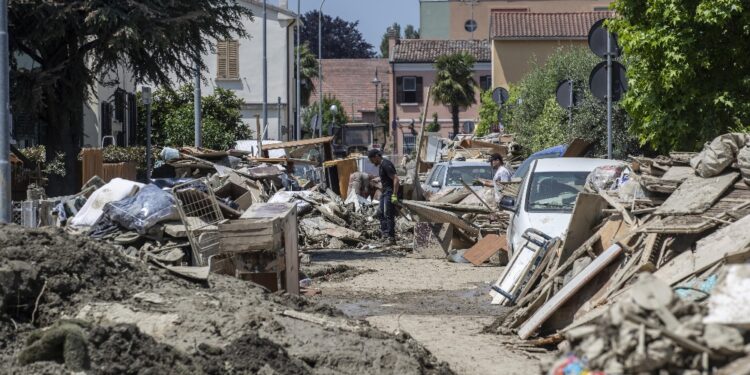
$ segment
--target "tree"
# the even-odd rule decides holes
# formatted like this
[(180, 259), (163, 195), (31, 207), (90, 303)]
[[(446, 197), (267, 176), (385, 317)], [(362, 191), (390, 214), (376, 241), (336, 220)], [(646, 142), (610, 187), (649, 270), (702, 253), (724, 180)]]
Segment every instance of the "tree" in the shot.
[[(160, 88), (153, 93), (152, 116), (152, 140), (155, 144), (174, 147), (179, 147), (193, 144), (194, 132), (193, 84), (187, 84), (175, 90), (168, 88)], [(249, 139), (252, 134), (250, 130), (241, 120), (241, 112), (243, 101), (231, 91), (216, 87), (213, 94), (202, 97), (202, 138), (204, 147), (219, 150), (225, 150), (235, 146), (236, 140)], [(139, 134), (143, 138), (141, 142), (145, 141), (146, 112), (144, 106), (140, 105), (138, 118), (139, 122)]]
[(479, 121), (474, 135), (480, 136), (484, 136), (490, 133), (492, 126), (498, 123), (498, 115), (500, 111), (500, 106), (492, 99), (492, 90), (486, 90), (481, 95), (481, 100), (479, 114)]
[[(359, 21), (349, 22), (338, 17), (334, 18), (323, 13), (322, 22), (322, 48), (323, 58), (371, 58), (375, 56), (372, 45), (368, 43), (358, 29)], [(300, 32), (301, 45), (305, 43), (311, 46), (316, 57), (319, 57), (317, 48), (318, 42), (319, 11), (315, 10), (306, 13), (301, 17), (302, 25)]]
[[(327, 135), (331, 124), (343, 125), (349, 122), (349, 118), (342, 103), (335, 96), (324, 96), (323, 101), (323, 125), (323, 135)], [(303, 129), (305, 133), (312, 136), (312, 120), (318, 113), (319, 102), (315, 102), (308, 107), (302, 115), (302, 119)], [(332, 105), (336, 105), (338, 110), (335, 116), (333, 114), (330, 110)]]
[(449, 106), (452, 116), (454, 138), (459, 132), (459, 119), (460, 109), (468, 107), (476, 103), (475, 92), (477, 85), (473, 77), (473, 69), (475, 61), (474, 57), (467, 53), (460, 53), (441, 56), (436, 60), (435, 67), (437, 71), (436, 77), (432, 91), (432, 97), (435, 103)]
[(304, 44), (299, 47), (300, 57), (300, 67), (301, 65), (300, 74), (301, 88), (300, 93), (302, 106), (308, 106), (311, 95), (315, 87), (314, 78), (318, 78), (318, 72), (319, 66), (318, 61), (314, 53), (310, 49), (308, 44)]
[(420, 39), (420, 31), (413, 26), (414, 25), (408, 24), (410, 25), (407, 25), (404, 31), (404, 35), (405, 39)]
[(428, 124), (427, 125), (425, 130), (428, 132), (439, 132), (441, 128), (438, 118), (438, 115), (435, 111), (432, 115), (432, 121)]
[[(585, 47), (575, 48), (561, 48), (552, 54), (543, 66), (538, 66), (535, 62), (531, 62), (534, 66), (522, 80), (510, 88), (509, 103), (521, 103), (502, 108), (503, 122), (507, 129), (515, 135), (518, 142), (523, 146), (528, 154), (545, 148), (569, 142), (575, 138), (582, 138), (595, 144), (593, 152), (597, 155), (606, 155), (607, 146), (606, 103), (592, 96), (588, 87), (589, 73), (600, 60)], [(613, 116), (613, 138), (614, 156), (619, 157), (626, 157), (628, 153), (637, 151), (635, 140), (626, 133), (630, 120), (623, 108), (615, 102)], [(555, 98), (555, 90), (559, 81), (572, 78), (579, 104), (574, 108), (572, 128), (569, 122), (568, 111), (558, 105)], [(485, 116), (480, 109), (480, 123)], [(491, 119), (491, 113), (486, 113), (487, 119)], [(491, 100), (491, 93), (487, 94)]]
[(729, 131), (747, 129), (750, 122), (750, 63), (746, 56), (750, 46), (750, 8), (747, 1), (735, 0), (714, 1), (708, 0), (660, 0), (645, 2), (638, 0), (619, 0), (614, 5), (619, 17), (609, 23), (618, 36), (628, 62), (629, 91), (622, 103), (634, 120), (630, 130), (643, 143), (648, 143), (662, 152), (673, 150), (694, 150), (716, 136)]
[[(147, 0), (137, 1), (29, 0), (9, 0), (10, 50), (13, 60), (11, 64), (14, 87), (20, 82), (33, 85), (32, 95), (37, 95), (36, 107), (31, 108), (47, 126), (44, 140), (49, 158), (60, 152), (65, 152), (67, 173), (63, 181), (50, 182), (50, 194), (63, 194), (73, 191), (78, 183), (76, 159), (83, 137), (83, 104), (95, 82), (113, 83), (108, 74), (124, 67), (130, 70), (138, 81), (169, 85), (171, 74), (184, 79), (192, 76), (195, 62), (203, 54), (210, 52), (212, 40), (246, 36), (241, 20), (252, 15), (248, 9), (232, 0), (193, 0), (175, 1)], [(34, 68), (29, 70), (19, 65), (19, 57), (32, 59)]]
[[(402, 37), (401, 30), (401, 26), (397, 23), (394, 22), (391, 26), (388, 27), (383, 35), (381, 40), (380, 49), (381, 57), (385, 58), (389, 58), (389, 43), (388, 41), (391, 30), (395, 31), (395, 35), (400, 38)], [(420, 39), (420, 34), (419, 30), (412, 25), (407, 25), (404, 31), (403, 37), (406, 39)]]
[(386, 133), (389, 133), (389, 118), (390, 112), (388, 99), (384, 98), (380, 98), (378, 107), (376, 115), (378, 120), (381, 124), (386, 125)]
[(395, 35), (395, 36), (400, 38), (401, 34), (401, 28), (398, 23), (394, 22), (391, 26), (388, 27), (382, 37), (380, 47), (381, 58), (389, 58), (389, 36), (392, 31)]

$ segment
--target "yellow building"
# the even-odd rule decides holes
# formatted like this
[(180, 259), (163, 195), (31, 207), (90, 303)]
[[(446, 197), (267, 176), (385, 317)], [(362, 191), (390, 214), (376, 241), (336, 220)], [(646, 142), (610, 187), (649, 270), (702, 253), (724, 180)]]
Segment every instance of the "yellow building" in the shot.
[(492, 80), (492, 87), (503, 87), (508, 88), (509, 84), (517, 82), (525, 76), (535, 64), (542, 66), (554, 51), (562, 46), (587, 46), (587, 36), (592, 25), (597, 21), (611, 16), (610, 12), (543, 13), (520, 12), (492, 12), (490, 19), (490, 25)]
[(611, 0), (420, 0), (420, 34), (423, 39), (463, 40), (480, 39), (487, 39), (490, 32), (490, 17), (493, 13), (502, 12), (556, 13), (565, 12), (586, 12), (607, 11)]

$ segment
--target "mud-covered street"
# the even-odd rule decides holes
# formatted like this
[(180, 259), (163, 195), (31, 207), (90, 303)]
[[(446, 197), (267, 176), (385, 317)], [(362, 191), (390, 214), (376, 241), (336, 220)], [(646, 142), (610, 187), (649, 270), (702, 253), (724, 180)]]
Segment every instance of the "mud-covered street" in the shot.
[(516, 337), (482, 332), (484, 328), (506, 312), (507, 308), (490, 304), (489, 288), (502, 271), (502, 267), (492, 266), (474, 267), (470, 264), (459, 264), (433, 259), (418, 259), (413, 256), (379, 250), (317, 250), (309, 252), (312, 264), (303, 267), (303, 271), (321, 275), (314, 278), (312, 287), (321, 290), (312, 300), (329, 304), (339, 309), (348, 316), (366, 320), (373, 326), (387, 332), (407, 332), (441, 361), (447, 362), (453, 370), (460, 374), (527, 374), (541, 372), (541, 361), (552, 358), (551, 352), (523, 348)]

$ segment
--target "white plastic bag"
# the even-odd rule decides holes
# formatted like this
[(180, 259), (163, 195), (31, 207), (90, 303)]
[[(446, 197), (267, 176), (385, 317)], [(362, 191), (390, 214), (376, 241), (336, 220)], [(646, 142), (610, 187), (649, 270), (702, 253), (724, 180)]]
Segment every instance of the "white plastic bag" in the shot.
[(94, 192), (74, 217), (69, 221), (69, 225), (79, 227), (86, 227), (94, 225), (103, 213), (104, 206), (108, 203), (118, 201), (128, 197), (136, 193), (143, 185), (143, 184), (132, 181), (119, 178), (116, 178), (111, 181)]

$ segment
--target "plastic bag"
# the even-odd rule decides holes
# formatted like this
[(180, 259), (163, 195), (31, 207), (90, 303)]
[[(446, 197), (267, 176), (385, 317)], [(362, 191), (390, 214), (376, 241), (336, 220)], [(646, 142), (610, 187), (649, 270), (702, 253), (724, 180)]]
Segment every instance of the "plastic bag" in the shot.
[(746, 184), (750, 185), (750, 143), (743, 148), (739, 152), (737, 158), (737, 163), (744, 181)]
[(695, 170), (698, 175), (705, 178), (712, 177), (721, 174), (724, 170), (735, 162), (738, 153), (747, 143), (748, 134), (740, 133), (728, 133), (715, 138), (712, 142), (706, 144), (701, 152), (690, 160), (690, 164)]
[(160, 222), (179, 219), (179, 213), (176, 206), (176, 202), (173, 196), (154, 185), (150, 184), (142, 188), (136, 195), (116, 202), (108, 203), (105, 207), (104, 212), (110, 220), (116, 222), (123, 227), (137, 232), (142, 235), (146, 234), (149, 229)]
[(107, 203), (119, 201), (135, 193), (143, 184), (132, 181), (119, 178), (115, 178), (105, 185), (95, 191), (89, 198), (84, 205), (70, 221), (70, 225), (79, 227), (84, 226), (90, 226), (94, 225), (102, 214), (104, 208)]
[(585, 185), (585, 191), (593, 193), (597, 193), (600, 191), (615, 190), (619, 187), (618, 182), (621, 181), (621, 176), (627, 167), (623, 164), (619, 163), (619, 164), (606, 165), (597, 167), (588, 175)]

